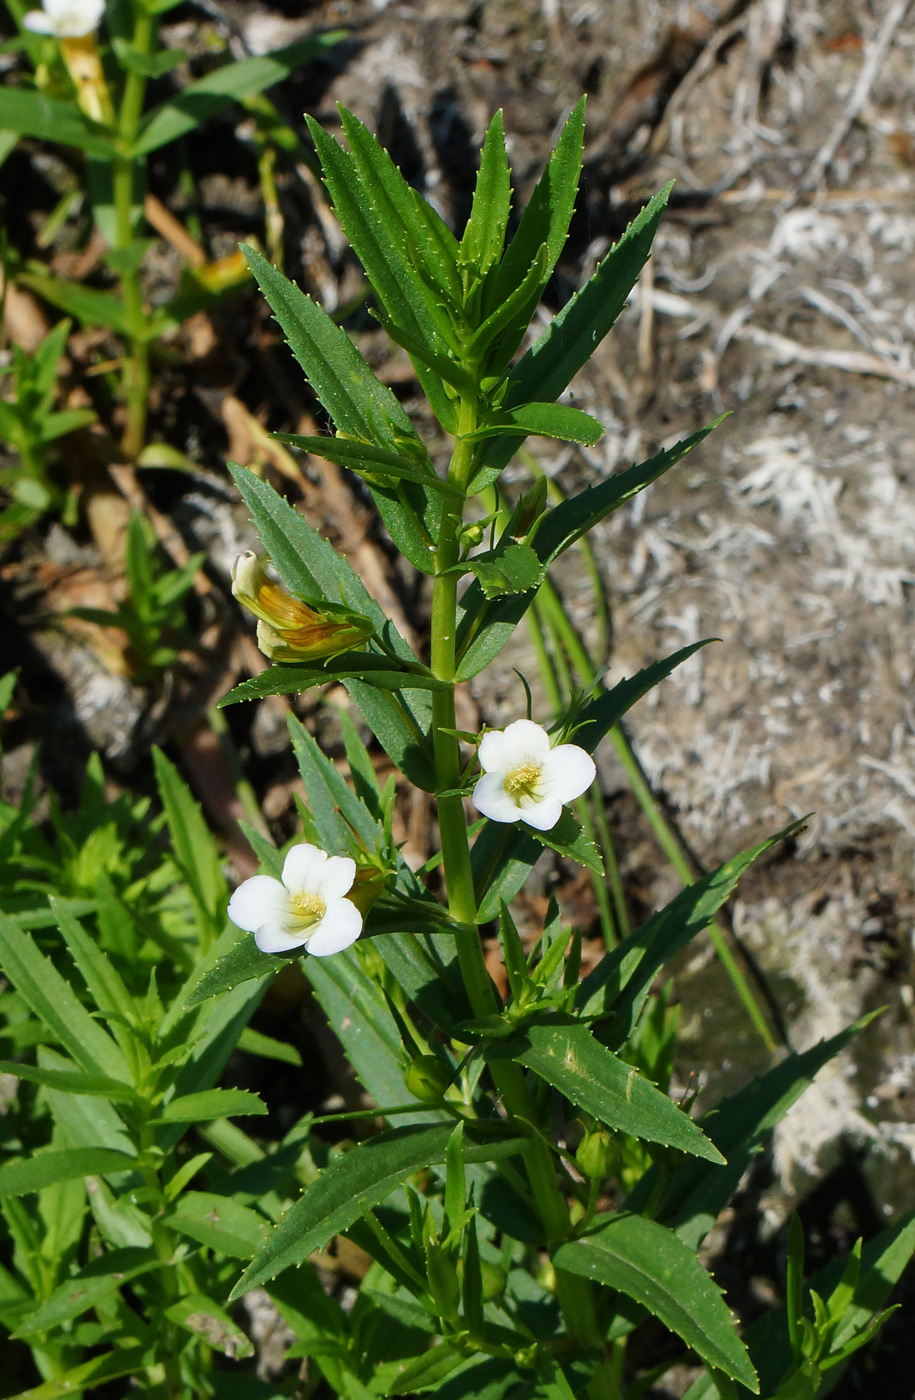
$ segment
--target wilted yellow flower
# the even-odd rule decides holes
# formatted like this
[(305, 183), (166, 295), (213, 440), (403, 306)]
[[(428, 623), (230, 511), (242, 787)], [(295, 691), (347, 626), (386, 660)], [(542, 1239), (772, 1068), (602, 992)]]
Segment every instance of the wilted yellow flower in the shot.
[(342, 608), (320, 610), (291, 595), (282, 585), (270, 578), (257, 556), (249, 550), (235, 560), (232, 573), (232, 593), (258, 620), (257, 641), (261, 651), (273, 661), (289, 662), (320, 661), (363, 646), (374, 633), (374, 626), (368, 618)]

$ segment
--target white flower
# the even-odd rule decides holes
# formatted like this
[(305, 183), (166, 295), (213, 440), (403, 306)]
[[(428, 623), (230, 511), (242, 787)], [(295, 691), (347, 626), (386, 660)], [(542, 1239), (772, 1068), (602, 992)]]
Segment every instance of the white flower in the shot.
[(596, 771), (592, 758), (580, 747), (568, 744), (551, 747), (549, 735), (543, 727), (529, 720), (516, 720), (504, 730), (487, 733), (479, 745), (479, 759), (485, 775), (475, 785), (472, 799), (477, 808), (491, 820), (507, 823), (521, 820), (538, 830), (548, 831), (558, 822), (564, 804), (582, 794), (593, 781)]
[(303, 945), (311, 955), (325, 956), (341, 951), (358, 939), (362, 926), (362, 916), (354, 903), (345, 897), (355, 881), (356, 865), (352, 859), (332, 856), (307, 842), (291, 848), (286, 857), (281, 881), (269, 876), (255, 876), (243, 882), (233, 894), (228, 907), (229, 918), (241, 929), (254, 934), (257, 947), (265, 953), (289, 952)]
[(23, 18), (23, 25), (31, 31), (60, 39), (81, 38), (91, 34), (97, 27), (104, 12), (105, 0), (42, 0), (42, 9), (30, 11)]

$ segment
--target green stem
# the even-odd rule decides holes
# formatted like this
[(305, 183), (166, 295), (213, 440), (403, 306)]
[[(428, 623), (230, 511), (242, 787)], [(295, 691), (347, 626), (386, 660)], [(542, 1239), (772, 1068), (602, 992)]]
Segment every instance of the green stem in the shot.
[[(147, 317), (142, 295), (138, 268), (128, 266), (121, 270), (121, 285), (129, 349), (124, 368), (122, 391), (125, 404), (126, 420), (122, 444), (127, 458), (134, 459), (139, 455), (145, 440), (150, 382), (149, 353), (146, 333)], [(132, 215), (135, 176), (142, 163), (131, 154), (139, 129), (146, 89), (146, 76), (137, 68), (130, 68), (126, 74), (118, 117), (118, 139), (121, 153), (116, 159), (113, 171), (113, 186), (116, 221), (116, 249), (125, 251), (133, 240)], [(135, 9), (135, 22), (132, 49), (138, 60), (148, 56), (155, 42), (157, 21), (155, 16), (139, 4)]]
[[(431, 622), (430, 666), (434, 676), (451, 684), (433, 694), (433, 743), (439, 789), (437, 807), (449, 912), (457, 923), (474, 925), (474, 932), (456, 933), (457, 950), (463, 980), (474, 1016), (480, 1019), (500, 1012), (499, 1000), (487, 969), (476, 923), (477, 912), (467, 828), (461, 797), (452, 791), (460, 786), (461, 764), (459, 743), (455, 735), (454, 679), (456, 666), (457, 581), (463, 511), (462, 500), (448, 496), (442, 504)], [(548, 1243), (553, 1244), (567, 1237), (570, 1229), (569, 1209), (559, 1186), (549, 1146), (533, 1138), (525, 1158), (530, 1183)], [(569, 1333), (596, 1343), (599, 1339), (590, 1281), (557, 1269), (557, 1294)], [(508, 1060), (491, 1065), (494, 1083), (507, 1113), (523, 1122), (534, 1122), (535, 1112), (521, 1066)], [(466, 437), (477, 425), (477, 402), (467, 397), (460, 404), (457, 438), (449, 471), (449, 482), (465, 493), (472, 467), (473, 447)]]

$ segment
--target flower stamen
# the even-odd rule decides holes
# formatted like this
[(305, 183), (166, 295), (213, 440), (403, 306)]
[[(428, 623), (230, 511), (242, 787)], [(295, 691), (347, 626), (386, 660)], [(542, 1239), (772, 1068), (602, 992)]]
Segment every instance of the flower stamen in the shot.
[(542, 767), (532, 762), (528, 762), (512, 770), (505, 776), (503, 783), (506, 793), (515, 800), (517, 804), (521, 805), (519, 799), (523, 797), (536, 798), (538, 785), (541, 779), (542, 773)]
[(301, 928), (309, 927), (323, 919), (326, 913), (326, 903), (319, 895), (306, 892), (291, 895), (291, 914), (296, 924)]

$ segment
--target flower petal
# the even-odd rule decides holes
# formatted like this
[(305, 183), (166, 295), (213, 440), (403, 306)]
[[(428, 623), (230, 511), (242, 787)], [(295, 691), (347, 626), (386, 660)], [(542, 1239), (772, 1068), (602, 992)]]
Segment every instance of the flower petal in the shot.
[(505, 791), (502, 772), (486, 773), (476, 784), (472, 794), (472, 802), (483, 815), (496, 822), (511, 823), (520, 820), (522, 815), (513, 798)]
[(362, 929), (362, 915), (350, 900), (343, 898), (328, 900), (327, 910), (320, 923), (307, 942), (307, 950), (310, 955), (321, 957), (331, 955), (343, 950), (357, 940)]
[(348, 857), (329, 856), (319, 875), (317, 882), (310, 887), (313, 893), (319, 896), (327, 903), (341, 898), (347, 894), (352, 887), (356, 876), (356, 862)]
[(290, 915), (290, 901), (288, 892), (280, 882), (272, 877), (260, 875), (252, 877), (242, 883), (232, 895), (227, 910), (229, 918), (242, 930), (253, 933), (268, 921), (284, 923)]
[(535, 803), (525, 804), (519, 814), (520, 819), (537, 830), (546, 832), (552, 829), (559, 820), (564, 806), (558, 798), (551, 796), (546, 796)]
[(596, 776), (596, 766), (591, 756), (579, 746), (567, 744), (552, 749), (543, 766), (540, 787), (545, 796), (556, 797), (562, 804), (571, 801), (586, 791)]
[(479, 760), (485, 772), (507, 772), (526, 763), (543, 764), (550, 752), (549, 736), (543, 727), (527, 719), (513, 721), (504, 731), (484, 735), (479, 748)]
[(32, 32), (44, 35), (50, 35), (53, 31), (52, 22), (49, 16), (42, 10), (34, 10), (26, 13), (22, 20), (23, 26)]
[(324, 851), (310, 843), (302, 843), (291, 848), (285, 859), (282, 876), (283, 883), (291, 894), (318, 893), (318, 883), (323, 876), (324, 869), (329, 859)]
[(267, 953), (287, 953), (305, 945), (308, 940), (308, 930), (290, 933), (287, 926), (282, 920), (267, 919), (255, 932), (255, 942), (260, 951)]

